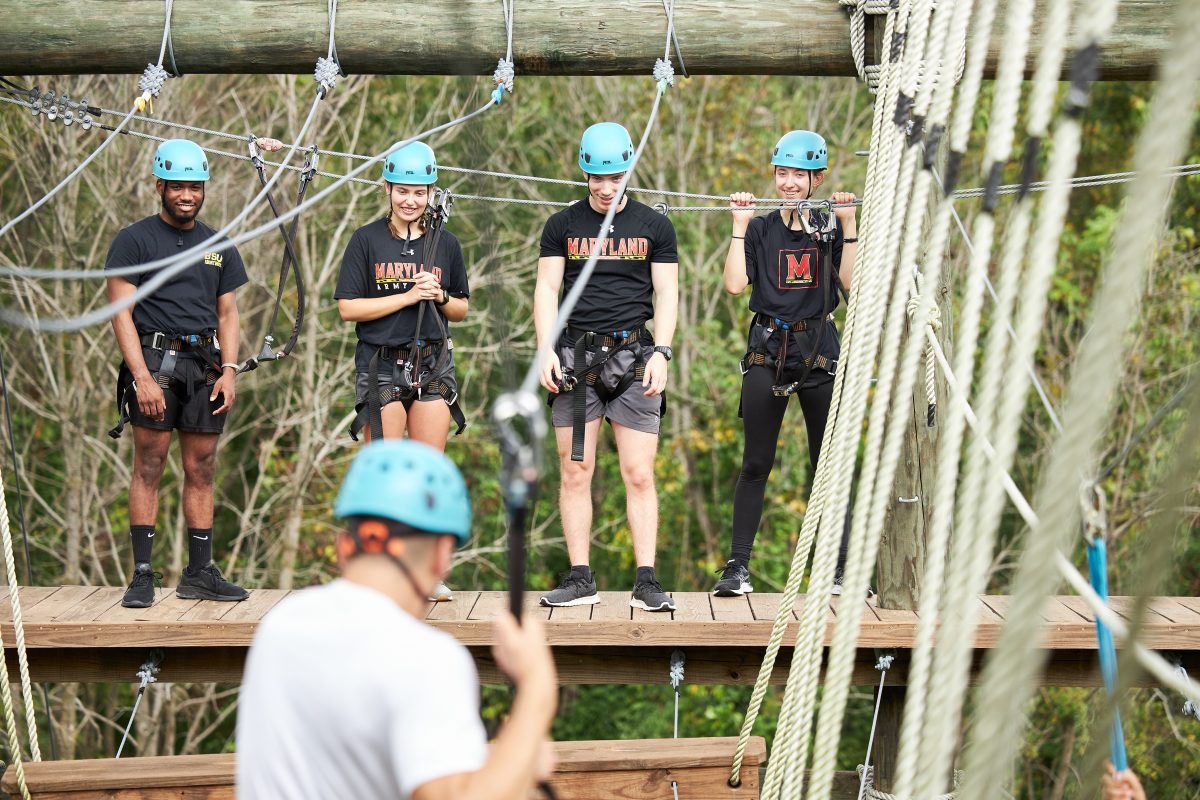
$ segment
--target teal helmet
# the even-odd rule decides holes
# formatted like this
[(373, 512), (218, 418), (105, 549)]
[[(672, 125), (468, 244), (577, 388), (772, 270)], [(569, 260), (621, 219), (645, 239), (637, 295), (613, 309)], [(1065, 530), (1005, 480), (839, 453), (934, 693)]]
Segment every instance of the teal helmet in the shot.
[(625, 172), (631, 167), (635, 148), (629, 133), (622, 125), (614, 122), (601, 122), (593, 125), (586, 129), (581, 139), (579, 150), (579, 166), (586, 174), (607, 175)]
[(413, 142), (387, 155), (385, 160), (382, 175), (384, 182), (409, 185), (431, 185), (436, 183), (438, 175), (435, 154), (431, 147), (423, 142)]
[(826, 143), (823, 137), (814, 132), (805, 130), (793, 130), (784, 135), (778, 142), (774, 149), (771, 160), (771, 165), (811, 170), (827, 169), (828, 157)]
[(158, 179), (181, 181), (207, 181), (210, 177), (206, 155), (198, 145), (186, 139), (172, 139), (162, 142), (158, 147), (154, 155), (153, 174)]
[(405, 439), (375, 441), (363, 447), (351, 464), (335, 502), (334, 513), (338, 518), (369, 517), (395, 521), (423, 532), (455, 536), (460, 547), (468, 541), (470, 534), (471, 514), (469, 497), (465, 483), (457, 467), (444, 453), (424, 444)]

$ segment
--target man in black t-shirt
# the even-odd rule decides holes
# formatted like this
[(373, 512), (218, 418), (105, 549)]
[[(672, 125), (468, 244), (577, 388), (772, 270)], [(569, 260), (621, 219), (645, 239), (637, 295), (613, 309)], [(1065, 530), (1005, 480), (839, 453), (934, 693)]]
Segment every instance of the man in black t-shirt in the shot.
[[(189, 560), (175, 592), (180, 598), (239, 601), (249, 596), (245, 590), (224, 580), (212, 559), (213, 481), (218, 437), (234, 401), (240, 326), (234, 291), (248, 280), (241, 256), (233, 245), (221, 240), (199, 254), (187, 268), (111, 320), (122, 359), (117, 388), (119, 423), (111, 434), (118, 437), (126, 420), (134, 427), (134, 460), (129, 497), (129, 516), (135, 563), (133, 579), (122, 601), (125, 607), (143, 608), (153, 605), (155, 578), (151, 558), (158, 504), (158, 490), (173, 430), (178, 431), (184, 474), (183, 509), (188, 531)], [(198, 220), (209, 172), (205, 153), (192, 142), (180, 139), (163, 142), (155, 153), (153, 172), (162, 209), (120, 231), (109, 249), (105, 270), (115, 270), (145, 264), (183, 252), (212, 238), (215, 231)], [(129, 297), (158, 270), (110, 275), (106, 281), (110, 303)]]
[[(599, 603), (596, 582), (589, 565), (592, 512), (591, 485), (601, 418), (611, 422), (627, 494), (627, 510), (637, 570), (630, 606), (652, 611), (673, 611), (674, 602), (654, 576), (658, 512), (653, 473), (678, 304), (678, 262), (675, 231), (668, 218), (617, 192), (635, 150), (628, 132), (617, 123), (607, 122), (591, 126), (583, 135), (578, 161), (588, 181), (588, 197), (551, 216), (543, 230), (533, 310), (539, 345), (553, 327), (560, 300), (574, 285), (598, 240), (600, 249), (595, 271), (570, 316), (567, 327), (541, 369), (541, 383), (549, 392), (561, 466), (560, 513), (571, 566), (560, 586), (540, 598), (543, 606), (570, 606)], [(607, 230), (601, 232), (601, 224), (614, 203), (617, 210)], [(653, 337), (644, 326), (652, 317), (656, 323)]]

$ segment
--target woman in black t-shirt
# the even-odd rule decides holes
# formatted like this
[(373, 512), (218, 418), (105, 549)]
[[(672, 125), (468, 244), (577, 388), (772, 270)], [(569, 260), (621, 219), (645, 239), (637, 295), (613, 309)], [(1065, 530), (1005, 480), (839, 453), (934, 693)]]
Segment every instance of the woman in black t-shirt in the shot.
[[(356, 408), (360, 413), (353, 431), (366, 430), (368, 440), (381, 425), (383, 438), (398, 438), (406, 435), (444, 451), (453, 409), (457, 410), (457, 393), (448, 323), (464, 320), (468, 310), (469, 289), (460, 244), (450, 232), (427, 227), (426, 213), (438, 175), (434, 153), (425, 143), (415, 142), (390, 154), (384, 162), (383, 177), (388, 215), (356, 230), (345, 251), (335, 294), (342, 319), (356, 323)], [(373, 419), (375, 398), (369, 396), (371, 372), (377, 374), (378, 419)], [(420, 358), (413, 350), (420, 343)]]
[[(798, 395), (806, 424), (811, 464), (815, 471), (829, 410), (839, 350), (838, 334), (829, 316), (838, 303), (839, 286), (848, 293), (858, 244), (853, 193), (834, 193), (832, 202), (847, 205), (834, 209), (836, 223), (818, 210), (787, 207), (755, 217), (750, 209), (756, 199), (749, 192), (731, 195), (733, 230), (724, 270), (724, 286), (730, 294), (739, 294), (752, 285), (749, 306), (754, 315), (750, 325), (741, 392), (741, 408), (745, 437), (742, 466), (734, 496), (731, 555), (713, 592), (719, 596), (735, 596), (753, 591), (748, 568), (752, 546), (761, 519), (766, 485), (774, 461), (781, 426), (791, 393)], [(779, 199), (797, 204), (809, 199), (825, 178), (827, 151), (823, 138), (814, 132), (791, 131), (778, 142), (771, 159)], [(844, 537), (833, 592), (839, 594), (847, 543)]]

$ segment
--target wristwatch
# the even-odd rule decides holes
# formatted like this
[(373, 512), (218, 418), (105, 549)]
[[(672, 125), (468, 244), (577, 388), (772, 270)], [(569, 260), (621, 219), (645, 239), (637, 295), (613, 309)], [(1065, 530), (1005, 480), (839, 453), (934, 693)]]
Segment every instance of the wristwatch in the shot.
[(450, 296), (447, 290), (443, 289), (441, 301), (436, 301), (437, 306), (444, 306), (448, 304), (450, 300)]
[(654, 346), (654, 352), (663, 354), (665, 359), (669, 362), (673, 357), (673, 349), (669, 346)]

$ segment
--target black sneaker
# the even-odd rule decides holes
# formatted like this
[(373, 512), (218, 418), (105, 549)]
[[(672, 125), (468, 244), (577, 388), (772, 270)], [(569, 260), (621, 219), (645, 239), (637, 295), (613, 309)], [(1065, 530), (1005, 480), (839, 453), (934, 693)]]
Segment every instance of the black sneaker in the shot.
[(245, 600), (249, 594), (247, 590), (226, 581), (214, 563), (210, 562), (205, 566), (193, 571), (190, 566), (185, 567), (176, 591), (178, 597), (186, 599), (199, 599), (232, 602)]
[(750, 581), (750, 574), (747, 566), (743, 565), (736, 561), (731, 559), (724, 566), (720, 572), (721, 578), (716, 584), (713, 592), (714, 596), (727, 597), (741, 596), (754, 591)]
[(561, 581), (557, 588), (543, 595), (539, 601), (541, 606), (563, 607), (596, 604), (600, 602), (594, 574), (590, 573), (586, 576), (574, 571), (569, 571), (560, 575)]
[(124, 595), (122, 601), (122, 606), (129, 608), (148, 608), (153, 605), (155, 598), (155, 584), (161, 585), (162, 573), (154, 572), (149, 565), (137, 565), (131, 583)]
[(632, 607), (654, 612), (666, 611), (675, 611), (675, 604), (672, 598), (663, 589), (657, 579), (641, 580), (635, 583), (629, 605)]

